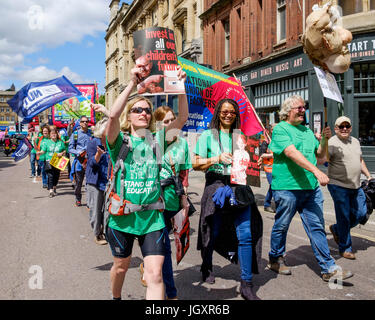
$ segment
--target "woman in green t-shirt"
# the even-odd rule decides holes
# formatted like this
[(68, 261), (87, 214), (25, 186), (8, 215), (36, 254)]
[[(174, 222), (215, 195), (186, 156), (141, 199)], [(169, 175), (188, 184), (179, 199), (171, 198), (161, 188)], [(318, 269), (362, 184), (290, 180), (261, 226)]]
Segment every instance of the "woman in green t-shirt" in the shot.
[[(259, 300), (253, 289), (252, 279), (253, 273), (253, 260), (257, 261), (253, 249), (256, 238), (251, 231), (252, 216), (260, 218), (250, 186), (243, 186), (250, 200), (249, 205), (244, 208), (232, 207), (233, 203), (232, 185), (230, 178), (233, 159), (232, 150), (232, 141), (236, 141), (241, 133), (240, 129), (241, 125), (239, 108), (237, 102), (231, 99), (222, 99), (217, 104), (210, 125), (210, 129), (202, 133), (197, 142), (194, 152), (193, 169), (206, 172), (206, 183), (201, 202), (198, 242), (198, 249), (201, 250), (202, 262), (201, 269), (203, 281), (212, 284), (216, 281), (213, 274), (212, 258), (214, 249), (225, 254), (230, 261), (236, 260), (235, 255), (237, 251), (241, 269), (241, 284), (240, 291), (243, 298), (247, 300)], [(222, 251), (218, 249), (219, 240), (223, 243)], [(230, 225), (236, 229), (237, 241), (235, 237), (234, 232)], [(221, 205), (214, 199), (221, 201)], [(221, 195), (219, 200), (219, 192)]]
[(50, 126), (50, 139), (43, 141), (40, 151), (36, 154), (45, 155), (46, 169), (48, 184), (49, 197), (51, 198), (57, 195), (56, 188), (59, 180), (60, 174), (60, 170), (50, 165), (49, 163), (55, 153), (57, 153), (57, 156), (60, 157), (64, 156), (66, 152), (65, 150), (65, 146), (64, 142), (60, 139), (58, 131), (56, 126)]
[[(143, 206), (147, 208), (160, 202), (161, 193), (158, 161), (162, 159), (156, 159), (153, 148), (149, 143), (150, 131), (160, 150), (165, 144), (165, 138), (166, 132), (176, 129), (181, 129), (187, 120), (188, 114), (188, 108), (186, 95), (179, 95), (179, 116), (163, 130), (156, 134), (152, 133), (155, 129), (155, 123), (152, 112), (152, 104), (150, 100), (140, 96), (128, 102), (129, 95), (136, 88), (141, 70), (136, 67), (131, 70), (131, 78), (128, 85), (117, 98), (111, 109), (106, 131), (107, 137), (107, 147), (114, 167), (123, 143), (124, 131), (128, 134), (131, 147), (124, 161), (124, 170), (120, 169), (115, 178), (115, 184), (116, 194), (123, 194), (128, 208)], [(146, 299), (164, 299), (164, 287), (162, 273), (165, 252), (164, 237), (164, 222), (162, 210), (150, 209), (133, 211), (126, 215), (110, 215), (106, 232), (106, 236), (114, 257), (114, 263), (111, 269), (111, 279), (113, 299), (121, 299), (121, 295), (124, 279), (130, 263), (134, 237), (138, 238), (145, 264), (144, 273), (147, 284)], [(186, 73), (178, 66), (179, 78), (185, 81)]]

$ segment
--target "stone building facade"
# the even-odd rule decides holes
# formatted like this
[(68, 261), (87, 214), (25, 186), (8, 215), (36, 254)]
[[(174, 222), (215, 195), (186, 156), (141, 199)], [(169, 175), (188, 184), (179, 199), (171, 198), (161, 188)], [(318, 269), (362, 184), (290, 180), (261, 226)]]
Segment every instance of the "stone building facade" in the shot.
[(152, 26), (166, 27), (174, 31), (177, 50), (177, 55), (199, 63), (203, 63), (203, 46), (201, 24), (199, 17), (202, 11), (202, 0), (134, 0), (130, 5), (123, 3), (120, 8), (118, 0), (112, 0), (110, 4), (110, 10), (111, 12), (109, 25), (105, 36), (106, 44), (106, 58), (105, 62), (106, 68), (106, 103), (107, 107), (111, 106), (118, 95), (125, 87), (129, 80), (130, 69), (134, 66), (133, 56), (133, 41), (132, 32)]
[(7, 101), (12, 98), (16, 93), (14, 86), (12, 86), (12, 88), (3, 91), (2, 89), (0, 92), (0, 130), (5, 132), (5, 128), (10, 126), (14, 126), (18, 120), (17, 114), (13, 112), (11, 108), (8, 104)]

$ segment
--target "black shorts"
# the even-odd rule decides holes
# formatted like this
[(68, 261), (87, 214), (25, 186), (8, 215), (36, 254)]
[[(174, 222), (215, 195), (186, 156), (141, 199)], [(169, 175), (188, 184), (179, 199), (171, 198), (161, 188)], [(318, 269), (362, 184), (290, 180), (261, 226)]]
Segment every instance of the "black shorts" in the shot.
[(165, 234), (164, 229), (162, 229), (148, 233), (144, 235), (139, 236), (132, 234), (123, 232), (107, 227), (106, 238), (111, 248), (112, 253), (114, 257), (122, 258), (126, 258), (131, 255), (134, 241), (135, 238), (137, 238), (140, 246), (143, 257), (151, 255), (165, 255)]

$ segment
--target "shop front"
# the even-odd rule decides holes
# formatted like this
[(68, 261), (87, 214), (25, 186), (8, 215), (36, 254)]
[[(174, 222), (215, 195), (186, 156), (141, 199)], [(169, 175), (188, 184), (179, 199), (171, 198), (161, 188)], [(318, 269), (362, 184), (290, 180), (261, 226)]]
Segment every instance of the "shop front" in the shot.
[[(310, 87), (311, 77), (309, 73), (313, 70), (313, 66), (307, 56), (303, 53), (302, 48), (293, 52), (264, 62), (260, 65), (255, 65), (246, 70), (244, 69), (235, 74), (241, 81), (246, 93), (256, 110), (265, 127), (267, 127), (271, 124), (279, 122), (278, 112), (283, 101), (290, 95), (297, 94), (303, 97), (311, 110), (312, 96)], [(309, 115), (311, 113), (307, 112), (306, 124), (310, 123)]]
[[(306, 114), (306, 123), (314, 132), (320, 129), (326, 121), (333, 131), (335, 119), (342, 114), (351, 118), (353, 127), (352, 135), (360, 140), (362, 147), (363, 157), (371, 172), (375, 172), (375, 32), (371, 33), (353, 34), (353, 40), (349, 46), (352, 59), (352, 64), (346, 73), (335, 75), (344, 103), (340, 103), (330, 99), (324, 99), (313, 65), (301, 48), (291, 53), (271, 59), (263, 60), (262, 64), (254, 63), (246, 69), (238, 70), (235, 74), (241, 81), (247, 96), (253, 104), (259, 116), (266, 127), (270, 124), (279, 122), (278, 112), (282, 103), (286, 97), (295, 94), (301, 95), (305, 100), (308, 108)], [(327, 119), (324, 119), (324, 105), (325, 101), (327, 106)]]

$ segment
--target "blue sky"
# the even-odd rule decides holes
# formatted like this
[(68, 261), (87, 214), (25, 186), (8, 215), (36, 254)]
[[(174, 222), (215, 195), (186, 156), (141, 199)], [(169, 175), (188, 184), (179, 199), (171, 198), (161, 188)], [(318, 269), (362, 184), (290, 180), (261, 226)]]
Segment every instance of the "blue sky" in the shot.
[(105, 77), (105, 34), (109, 21), (109, 6), (110, 0), (2, 0), (0, 14), (0, 89), (7, 89), (14, 83), (17, 90), (29, 82), (49, 80), (64, 75), (74, 83), (88, 83), (99, 82), (99, 93), (104, 93)]

